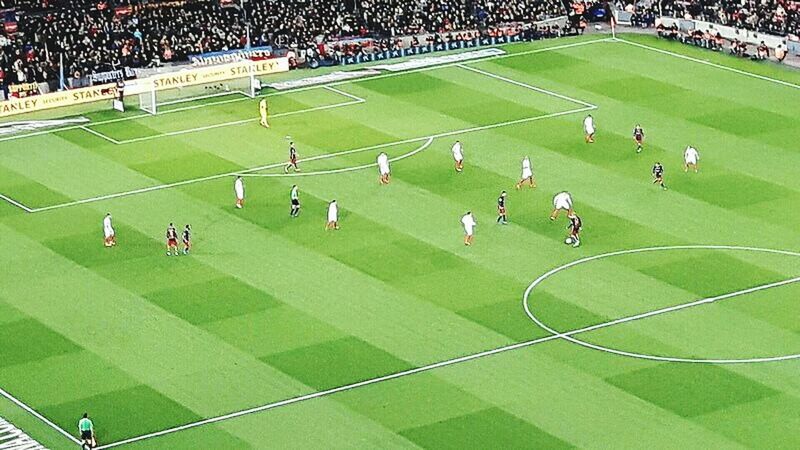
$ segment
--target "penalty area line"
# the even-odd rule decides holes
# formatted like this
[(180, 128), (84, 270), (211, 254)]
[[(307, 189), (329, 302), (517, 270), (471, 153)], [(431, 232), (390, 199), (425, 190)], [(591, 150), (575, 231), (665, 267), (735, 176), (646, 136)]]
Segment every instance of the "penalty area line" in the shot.
[[(411, 69), (404, 71), (387, 73), (370, 77), (338, 81), (317, 85), (300, 87), (286, 90), (257, 95), (256, 98), (277, 96), (317, 89), (327, 88), (365, 81), (392, 77), (438, 69), (452, 67), (461, 63), (455, 62), (440, 65)], [(471, 61), (477, 62), (531, 55), (546, 52), (573, 48), (605, 42), (614, 42), (613, 38), (600, 38), (540, 48), (518, 52), (501, 54)], [(249, 96), (244, 97), (169, 109), (158, 114), (161, 115), (231, 103), (252, 100)], [(71, 130), (79, 128), (79, 126), (69, 126), (60, 128), (4, 137), (0, 137), (0, 142), (38, 136), (42, 135)], [(152, 116), (149, 112), (125, 117), (105, 120), (88, 124), (89, 127), (132, 120)], [(503, 46), (491, 46), (494, 48)], [(364, 68), (370, 68), (367, 64)], [(236, 93), (231, 91), (231, 95)]]
[(754, 287), (731, 293), (643, 313), (633, 315), (561, 333), (559, 332), (543, 337), (504, 346), (438, 362), (366, 380), (279, 401), (218, 416), (119, 441), (98, 447), (98, 450), (111, 448), (182, 431), (202, 426), (274, 409), (351, 390), (416, 374), (475, 360), (502, 353), (529, 347), (551, 341), (564, 339), (568, 340), (572, 336), (675, 311), (732, 297), (800, 281), (800, 277)]
[[(251, 173), (285, 166), (286, 162), (279, 162), (251, 168), (165, 184), (151, 186), (143, 188), (72, 201), (38, 208), (30, 208), (18, 205), (30, 213), (36, 213), (118, 198), (178, 187), (203, 182), (240, 175), (245, 176)], [(300, 162), (322, 159), (394, 146), (463, 134), (487, 130), (573, 114), (595, 109), (595, 107), (584, 107), (565, 111), (492, 124), (461, 129), (381, 144), (333, 153), (325, 154), (298, 160)]]
[[(389, 147), (423, 141), (427, 141), (424, 145), (408, 153), (389, 159), (390, 163), (413, 156), (427, 148), (436, 138), (447, 137), (455, 135), (468, 133), (529, 122), (592, 110), (598, 108), (592, 104), (587, 107), (515, 120), (482, 126), (474, 127), (446, 132), (366, 147), (362, 148), (315, 156), (298, 160), (298, 162), (304, 162), (311, 161)], [(340, 173), (364, 169), (376, 166), (377, 162), (358, 166), (324, 171), (304, 172), (285, 174), (263, 174), (251, 173), (259, 170), (253, 170), (237, 174), (244, 177), (296, 177), (314, 175), (322, 175)], [(281, 163), (261, 170), (284, 166), (286, 163)]]
[[(159, 185), (84, 199), (38, 208), (28, 208), (23, 205), (16, 205), (26, 209), (29, 213), (34, 213), (74, 206), (105, 200), (124, 197), (183, 186), (203, 182), (236, 176), (255, 176), (250, 174), (254, 172), (286, 166), (286, 162), (279, 162), (237, 171), (218, 174), (166, 184)], [(404, 141), (393, 142), (338, 152), (310, 157), (298, 160), (298, 162), (304, 162), (329, 158), (349, 154), (361, 152), (408, 143), (416, 142), (429, 138), (416, 138)], [(423, 149), (428, 146), (424, 145)]]
[(466, 64), (458, 64), (458, 67), (470, 71), (495, 79), (517, 86), (531, 90), (567, 101), (591, 108), (597, 108), (597, 106), (593, 104), (545, 89), (512, 79), (487, 71), (470, 66)]

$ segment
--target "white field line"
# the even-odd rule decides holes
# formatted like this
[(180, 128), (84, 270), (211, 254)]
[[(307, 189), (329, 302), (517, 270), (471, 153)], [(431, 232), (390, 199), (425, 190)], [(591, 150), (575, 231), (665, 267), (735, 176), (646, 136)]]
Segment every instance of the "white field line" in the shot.
[[(52, 129), (31, 133), (0, 138), (0, 142), (47, 134), (64, 131), (79, 129), (95, 134), (108, 140), (113, 139), (94, 132), (89, 127), (128, 121), (148, 117), (153, 117), (153, 115), (148, 113), (144, 113), (135, 115), (89, 123), (85, 125), (70, 126)], [(175, 108), (158, 113), (158, 116), (224, 104), (246, 101), (253, 99), (242, 94), (242, 97)], [(364, 99), (337, 89), (328, 89), (355, 101), (354, 103), (346, 102), (348, 104), (360, 103), (365, 101)], [(264, 97), (284, 95), (292, 93), (294, 91), (288, 90), (265, 94), (256, 97)], [(284, 113), (276, 114), (270, 117), (277, 117), (295, 114), (299, 112)], [(235, 95), (237, 92), (220, 93), (219, 96)], [(213, 97), (211, 96), (192, 98), (190, 101), (195, 101), (204, 98)], [(328, 88), (328, 86), (322, 85), (313, 87), (319, 89)], [(117, 141), (114, 143), (126, 143), (129, 141)], [(238, 123), (229, 123), (225, 125), (234, 125)], [(303, 110), (303, 112), (310, 112), (310, 110)], [(345, 106), (342, 104), (336, 104), (340, 106)]]
[[(202, 95), (195, 97), (180, 98), (175, 100), (165, 102), (160, 105), (167, 106), (190, 102), (212, 98), (234, 95), (238, 94), (243, 97), (252, 98), (248, 96), (245, 92), (241, 90), (236, 89), (234, 90), (224, 90), (213, 93)], [(231, 100), (225, 100), (221, 102), (215, 104), (221, 104), (234, 102)], [(235, 100), (242, 101), (247, 99), (239, 98)]]
[[(318, 175), (325, 175), (341, 173), (360, 170), (377, 166), (377, 162), (358, 166), (321, 171), (307, 172), (281, 173), (265, 174), (242, 174), (243, 177), (296, 177)], [(435, 139), (432, 137), (426, 140), (424, 144), (414, 150), (396, 157), (389, 159), (389, 162), (395, 162), (415, 155), (427, 149)], [(341, 155), (349, 152), (345, 151), (337, 154), (333, 154), (319, 155), (327, 158)], [(311, 157), (306, 160), (317, 159), (323, 159), (318, 157)]]
[[(245, 98), (238, 98), (214, 102), (204, 103), (171, 109), (158, 113), (159, 116), (174, 113), (201, 108), (218, 105), (249, 100), (253, 100), (245, 95)], [(36, 132), (0, 138), (0, 142), (19, 139), (64, 131), (75, 130), (83, 126), (68, 126)], [(146, 117), (154, 117), (149, 113), (143, 113), (134, 115), (90, 123), (84, 126), (90, 127), (128, 121)], [(235, 92), (229, 94), (234, 96)]]
[(120, 446), (193, 428), (285, 406), (391, 380), (404, 377), (493, 355), (532, 346), (557, 339), (568, 339), (572, 336), (679, 310), (723, 299), (800, 281), (800, 277), (759, 286), (732, 293), (648, 312), (630, 316), (561, 333), (560, 332), (547, 336), (438, 362), (334, 388), (234, 412), (167, 429), (116, 442), (98, 447), (99, 450)]
[[(399, 72), (393, 72), (365, 78), (345, 80), (324, 84), (303, 87), (259, 95), (256, 97), (266, 97), (277, 96), (316, 89), (327, 88), (364, 81), (405, 75), (406, 74), (440, 69), (461, 64), (460, 61), (441, 65), (425, 67)], [(471, 62), (477, 62), (535, 54), (539, 53), (583, 46), (603, 42), (613, 42), (613, 38), (603, 38), (536, 49), (520, 52), (491, 56), (481, 59), (477, 59)], [(159, 115), (167, 114), (200, 108), (242, 101), (252, 100), (251, 98), (246, 97), (207, 103), (172, 109), (159, 113)], [(47, 134), (79, 128), (77, 125), (55, 129), (1, 138), (0, 142)], [(89, 127), (137, 119), (144, 117), (152, 117), (150, 113), (145, 113), (126, 117), (105, 120), (88, 124)]]
[(521, 87), (568, 101), (574, 103), (593, 108), (597, 108), (598, 106), (576, 99), (551, 91), (508, 78), (483, 70), (464, 64), (459, 64), (458, 67), (492, 78), (512, 84)]
[(696, 58), (643, 44), (626, 40), (618, 37), (616, 40), (623, 43), (663, 54), (698, 63), (750, 77), (765, 81), (796, 89), (800, 89), (800, 85), (793, 83), (765, 76), (739, 69)]
[(365, 102), (366, 100), (353, 94), (349, 93), (346, 92), (330, 86), (323, 86), (323, 88), (330, 91), (349, 98), (357, 102)]
[[(304, 162), (361, 152), (432, 139), (486, 130), (566, 115), (587, 111), (594, 108), (585, 107), (572, 110), (493, 124), (468, 128), (381, 144), (360, 148), (316, 156), (298, 160), (298, 162)], [(116, 198), (171, 188), (233, 176), (246, 174), (284, 166), (285, 162), (279, 162), (257, 167), (176, 182), (94, 197), (37, 208), (30, 208), (28, 212), (35, 213)]]
[[(127, 144), (186, 134), (248, 123), (259, 121), (259, 118), (251, 118), (236, 121), (228, 122), (193, 128), (178, 131), (168, 132), (156, 135), (129, 139), (115, 142), (119, 144)], [(350, 94), (347, 94), (342, 91), (334, 89), (328, 89), (343, 95), (354, 100), (333, 104), (303, 109), (295, 111), (273, 114), (269, 118), (275, 118), (307, 113), (338, 108), (363, 103), (367, 100)]]
[[(677, 311), (699, 305), (711, 303), (718, 301), (790, 284), (795, 283), (800, 281), (800, 277), (796, 277), (780, 281), (757, 286), (712, 297), (706, 298), (683, 304), (663, 308), (596, 325), (591, 327), (587, 327), (584, 331), (587, 332), (617, 324), (646, 318), (670, 312)], [(701, 362), (713, 362), (717, 363), (738, 362), (743, 361), (738, 359), (736, 360), (704, 360)], [(569, 334), (562, 337), (571, 342), (583, 345), (585, 342), (572, 338)], [(682, 362), (691, 362), (696, 360), (681, 359), (679, 358), (668, 358), (668, 360)], [(775, 358), (758, 358), (766, 360), (778, 360), (783, 357), (777, 357)], [(800, 357), (800, 355), (789, 355), (792, 359)], [(547, 329), (550, 327), (542, 327)]]
[(4, 200), (10, 204), (14, 206), (18, 207), (29, 213), (35, 212), (34, 211), (34, 209), (30, 208), (23, 204), (5, 195), (1, 194), (0, 195), (0, 199)]
[[(756, 247), (721, 245), (675, 245), (624, 250), (585, 257), (552, 269), (534, 280), (526, 290), (523, 296), (523, 305), (526, 315), (538, 326), (553, 334), (562, 334), (557, 330), (553, 329), (538, 318), (530, 309), (529, 300), (530, 295), (534, 288), (552, 275), (572, 267), (592, 261), (620, 255), (669, 250), (704, 249), (709, 250), (737, 250), (777, 254), (800, 257), (800, 253), (782, 250), (760, 248)], [(718, 359), (686, 358), (652, 355), (622, 351), (594, 344), (572, 337), (567, 333), (562, 337), (568, 341), (589, 348), (614, 354), (642, 359), (670, 362), (689, 363), (731, 364), (774, 362), (800, 358), (800, 354), (794, 354), (778, 356), (734, 359)], [(800, 281), (800, 276), (776, 282), (703, 299), (688, 303), (664, 308), (657, 310), (628, 317), (626, 321), (635, 320), (699, 305), (747, 294), (758, 291), (790, 284)], [(612, 322), (606, 322), (602, 327), (609, 326)]]
[(75, 444), (80, 445), (81, 442), (75, 437), (30, 407), (0, 387), (0, 396), (4, 397), (24, 410), (51, 428), (55, 430), (67, 438)]
[[(619, 42), (694, 62), (715, 67), (720, 69), (793, 88), (800, 89), (800, 85), (699, 59), (619, 38), (605, 38), (560, 45), (525, 51), (492, 56), (472, 61), (470, 63), (475, 63), (499, 59), (509, 58), (590, 45), (605, 42)], [(326, 84), (303, 87), (259, 95), (258, 97), (266, 97), (282, 95), (322, 88), (328, 88), (353, 83), (404, 75), (407, 74), (445, 68), (464, 64), (460, 62), (454, 62), (441, 65), (425, 67), (399, 72), (388, 73), (375, 76), (334, 82)], [(249, 100), (247, 96), (239, 98), (207, 103), (172, 109), (159, 114), (166, 114), (223, 104)], [(0, 142), (47, 134), (79, 128), (79, 126), (72, 126), (49, 130), (44, 130), (37, 132), (0, 138)], [(88, 127), (152, 116), (146, 113), (126, 117), (106, 120), (89, 124)]]
[(79, 128), (89, 133), (99, 137), (117, 145), (121, 144), (121, 142), (115, 139), (97, 131), (92, 129), (85, 126), (82, 126)]
[(541, 338), (481, 352), (403, 371), (334, 388), (255, 407), (167, 429), (161, 431), (139, 436), (97, 447), (98, 450), (107, 449), (177, 432), (205, 425), (235, 418), (292, 404), (362, 387), (411, 375), (472, 360), (553, 340), (559, 339), (560, 335), (552, 335)]
[[(484, 352), (434, 364), (403, 372), (305, 396), (230, 414), (138, 437), (99, 447), (101, 449), (125, 444), (239, 416), (265, 410), (370, 384), (466, 361), (493, 354), (533, 345), (555, 339), (567, 337), (584, 331), (579, 329)], [(698, 59), (618, 38), (601, 39), (489, 57), (474, 62), (526, 55), (604, 42), (617, 41), (687, 60), (794, 88), (800, 88), (795, 84)], [(230, 173), (153, 187), (132, 191), (41, 208), (32, 209), (1, 194), (0, 198), (28, 212), (36, 212), (127, 195), (139, 192), (145, 192), (234, 175), (236, 173)], [(347, 83), (401, 75), (452, 66), (461, 63), (452, 63), (446, 65), (429, 67), (359, 79), (330, 83), (326, 85), (307, 87), (267, 94), (262, 96), (272, 96), (324, 87), (329, 88)], [(73, 129), (79, 127), (67, 127), (5, 138), (0, 138), (0, 142)], [(173, 109), (164, 113), (182, 111), (220, 104), (248, 100), (243, 98)], [(73, 441), (77, 440), (42, 416), (20, 402), (14, 401), (66, 436)], [(98, 125), (123, 121), (149, 116), (149, 114), (138, 115), (98, 122), (91, 125)], [(8, 398), (13, 398), (7, 392), (0, 390), (2, 394)], [(263, 170), (271, 166), (264, 166), (250, 170)], [(604, 324), (592, 326), (594, 330)], [(270, 165), (274, 167), (282, 165), (281, 163)], [(583, 110), (575, 110), (567, 113), (573, 113)]]
[[(319, 85), (300, 87), (280, 92), (299, 92), (317, 88), (321, 86), (333, 87), (342, 85), (375, 80), (415, 73), (423, 72), (457, 66), (463, 63), (458, 61), (439, 65), (423, 67), (397, 72), (392, 72), (368, 77), (345, 80)], [(519, 52), (490, 56), (478, 59), (470, 60), (470, 63), (476, 63), (500, 59), (536, 54), (546, 52), (578, 47), (604, 42), (613, 42), (612, 37), (559, 45)], [(367, 64), (364, 68), (371, 68)]]

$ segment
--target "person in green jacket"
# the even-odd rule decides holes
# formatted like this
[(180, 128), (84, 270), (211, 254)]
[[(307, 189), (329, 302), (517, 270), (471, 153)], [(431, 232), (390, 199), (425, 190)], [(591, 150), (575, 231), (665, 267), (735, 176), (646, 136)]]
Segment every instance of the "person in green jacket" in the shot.
[(96, 442), (93, 423), (89, 417), (88, 418), (88, 413), (84, 413), (83, 417), (79, 420), (78, 425), (79, 430), (80, 434), (80, 438), (82, 442), (82, 448), (87, 449), (96, 447)]

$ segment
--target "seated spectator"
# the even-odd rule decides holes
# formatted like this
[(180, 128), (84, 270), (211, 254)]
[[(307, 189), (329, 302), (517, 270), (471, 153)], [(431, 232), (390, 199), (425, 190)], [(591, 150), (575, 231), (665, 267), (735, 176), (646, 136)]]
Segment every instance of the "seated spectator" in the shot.
[(718, 31), (714, 38), (715, 44), (715, 50), (720, 51), (722, 51), (724, 47), (725, 41), (725, 40), (719, 32)]
[(753, 59), (758, 60), (766, 60), (769, 56), (769, 49), (765, 43), (764, 41), (761, 41), (759, 45), (757, 46), (755, 55), (754, 55)]
[(736, 40), (732, 41), (729, 47), (729, 53), (732, 55), (740, 56), (739, 53), (740, 49), (739, 40), (735, 39)]

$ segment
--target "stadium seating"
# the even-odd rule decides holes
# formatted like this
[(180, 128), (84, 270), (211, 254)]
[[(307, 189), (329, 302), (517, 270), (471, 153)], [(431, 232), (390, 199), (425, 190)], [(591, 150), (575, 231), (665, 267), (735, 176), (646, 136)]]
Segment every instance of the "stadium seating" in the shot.
[[(564, 14), (567, 9), (561, 0), (478, 0), (471, 2), (456, 0), (353, 0), (345, 1), (309, 0), (301, 2), (290, 0), (254, 0), (247, 2), (228, 0), (189, 0), (145, 2), (141, 0), (0, 0), (0, 10), (15, 9), (17, 33), (6, 38), (1, 35), (0, 84), (31, 82), (49, 85), (49, 89), (58, 89), (59, 72), (63, 69), (67, 87), (77, 87), (88, 83), (86, 75), (126, 67), (138, 68), (188, 60), (188, 55), (241, 48), (247, 44), (249, 23), (251, 45), (269, 45), (293, 49), (320, 48), (322, 43), (350, 37), (368, 37), (386, 39), (381, 45), (393, 46), (392, 37), (422, 33), (444, 33), (457, 30), (478, 29), (485, 30), (503, 23), (527, 23)], [(800, 14), (796, 3), (771, 0), (741, 3), (728, 0), (696, 0), (689, 2), (667, 0), (662, 3), (664, 14), (676, 17), (688, 17), (782, 35), (800, 33)], [(641, 25), (651, 25), (656, 13), (650, 8), (619, 3), (618, 7), (632, 12)], [(590, 11), (594, 2), (579, 2), (570, 6), (569, 11)]]
[(779, 35), (800, 35), (800, 13), (797, 2), (787, 2), (776, 0), (750, 1), (712, 0), (694, 0), (687, 2), (670, 0), (663, 3), (663, 7), (675, 17), (692, 18), (762, 32)]
[(136, 0), (109, 1), (103, 0), (0, 0), (0, 8), (16, 8), (18, 32), (14, 38), (4, 42), (0, 66), (5, 71), (5, 84), (27, 82), (50, 83), (50, 89), (58, 89), (59, 61), (63, 56), (65, 77), (69, 88), (86, 84), (86, 75), (124, 67), (144, 67), (187, 60), (189, 55), (244, 47), (247, 42), (246, 23), (250, 24), (250, 44), (297, 48), (317, 47), (321, 42), (348, 37), (366, 37), (381, 38), (427, 32), (441, 32), (489, 27), (511, 22), (529, 22), (565, 14), (565, 8), (561, 0), (482, 0), (466, 4), (458, 0), (357, 0), (345, 1), (311, 0), (300, 2), (292, 0), (255, 0), (250, 2), (181, 0), (177, 1), (143, 2)]

